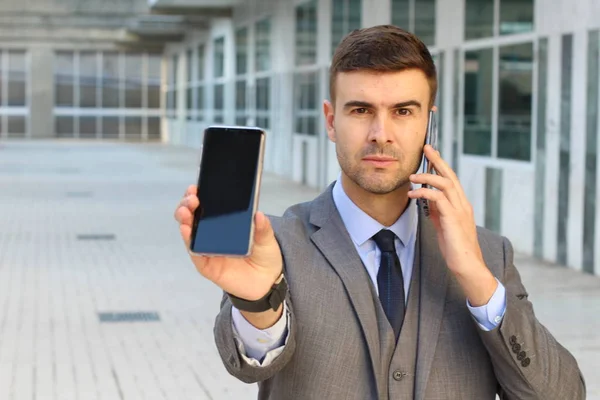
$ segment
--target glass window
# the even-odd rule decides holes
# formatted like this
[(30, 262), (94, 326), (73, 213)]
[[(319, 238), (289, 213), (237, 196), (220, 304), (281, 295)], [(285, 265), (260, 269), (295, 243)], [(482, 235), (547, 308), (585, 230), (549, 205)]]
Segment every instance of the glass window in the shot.
[(148, 137), (149, 140), (159, 140), (161, 137), (161, 121), (160, 117), (148, 117), (147, 123)]
[(197, 77), (198, 81), (200, 81), (204, 80), (205, 58), (205, 47), (204, 45), (200, 45), (199, 47), (198, 45), (198, 58), (197, 73)]
[(296, 107), (295, 108), (296, 112), (295, 119), (295, 133), (302, 134), (315, 135), (319, 132), (317, 130), (319, 113), (318, 106), (318, 76), (317, 72), (311, 72), (296, 74), (295, 79), (294, 95)]
[(256, 24), (256, 43), (255, 66), (257, 72), (270, 70), (270, 42), (271, 26), (269, 18), (264, 20), (260, 21)]
[(236, 74), (241, 75), (247, 73), (248, 65), (248, 28), (239, 28), (236, 33)]
[(236, 110), (241, 111), (245, 111), (246, 107), (246, 98), (247, 92), (246, 88), (247, 88), (246, 82), (245, 80), (241, 80), (236, 82)]
[(587, 98), (587, 124), (585, 186), (586, 187), (584, 209), (583, 254), (583, 270), (589, 273), (594, 273), (595, 256), (595, 236), (600, 233), (595, 231), (596, 212), (598, 149), (597, 139), (600, 134), (598, 112), (600, 93), (600, 30), (590, 31), (588, 37)]
[[(1, 82), (4, 80), (1, 78), (3, 75), (3, 53), (4, 52), (0, 51), (0, 106), (5, 104), (5, 100), (3, 97), (3, 90), (2, 90), (4, 82)], [(56, 64), (55, 66), (55, 86), (56, 84), (56, 75), (57, 71)], [(0, 133), (1, 131), (1, 126), (2, 124), (0, 122)]]
[(97, 127), (96, 116), (80, 116), (79, 119), (79, 137), (84, 138), (95, 138), (96, 136)]
[(493, 49), (484, 49), (481, 50), (465, 52), (464, 79), (464, 125), (463, 152), (467, 154), (491, 156), (492, 120)]
[(71, 116), (55, 116), (55, 133), (57, 137), (74, 137), (74, 118)]
[(214, 69), (213, 73), (215, 78), (219, 78), (224, 76), (224, 65), (225, 60), (224, 45), (224, 37), (214, 40)]
[(317, 46), (317, 5), (315, 0), (313, 0), (305, 4), (301, 5), (296, 8), (296, 66), (316, 64)]
[(156, 109), (160, 108), (161, 63), (161, 55), (148, 55), (148, 86), (147, 93), (148, 97), (147, 102), (147, 107), (152, 109)]
[(270, 78), (262, 78), (256, 80), (256, 109), (257, 115), (256, 124), (260, 127), (264, 129), (270, 129), (270, 109), (271, 111), (270, 102), (270, 98), (271, 82)]
[(194, 89), (191, 87), (187, 87), (186, 90), (186, 105), (188, 113), (187, 114), (187, 118), (189, 119), (191, 118), (190, 111), (193, 110), (193, 99)]
[(224, 107), (224, 84), (214, 84), (214, 97), (213, 101), (214, 101), (213, 105), (214, 113), (214, 121), (217, 123), (222, 123), (224, 119), (223, 113)]
[(497, 157), (526, 161), (531, 160), (531, 138), (533, 59), (533, 43), (500, 47), (499, 58), (499, 91), (498, 137)]
[(196, 88), (197, 94), (196, 93), (197, 99), (197, 111), (198, 119), (203, 119), (203, 117), (201, 117), (203, 114), (205, 106), (205, 92), (204, 87), (205, 86), (201, 85)]
[(126, 139), (133, 139), (137, 140), (141, 139), (142, 131), (142, 118), (138, 116), (129, 116), (125, 118), (125, 133)]
[(434, 45), (435, 41), (436, 7), (436, 0), (414, 0), (414, 7), (415, 9), (414, 14), (415, 18), (413, 31), (415, 35), (419, 37), (426, 45), (430, 46)]
[(102, 137), (109, 139), (115, 139), (119, 137), (119, 117), (113, 116), (103, 116), (102, 119)]
[(533, 31), (533, 24), (534, 4), (534, 0), (500, 0), (500, 34), (513, 34)]
[(125, 108), (142, 108), (142, 84), (143, 80), (142, 73), (142, 54), (127, 54), (125, 60)]
[(55, 56), (55, 106), (74, 107), (74, 52), (57, 52)]
[(79, 107), (97, 107), (97, 52), (81, 52), (79, 55)]
[(186, 53), (186, 78), (188, 83), (192, 82), (193, 80), (193, 53), (192, 49), (189, 49)]
[(8, 137), (15, 137), (20, 138), (25, 136), (26, 132), (26, 116), (18, 116), (20, 115), (15, 116), (9, 115), (11, 116), (7, 116), (8, 120), (7, 133), (8, 131)]
[(391, 3), (392, 10), (391, 14), (392, 20), (392, 24), (410, 32), (412, 28), (411, 24), (410, 11), (410, 0), (392, 0)]
[(26, 106), (26, 54), (22, 51), (9, 51), (8, 54), (9, 61), (8, 70), (8, 106)]
[(331, 41), (332, 54), (345, 35), (352, 31), (361, 27), (361, 9), (362, 7), (361, 0), (333, 0), (332, 5), (332, 43)]
[(102, 106), (105, 108), (118, 108), (120, 104), (119, 97), (120, 76), (119, 71), (119, 57), (118, 53), (110, 52), (106, 52), (103, 54), (102, 87)]
[(465, 39), (474, 39), (494, 36), (494, 0), (466, 0), (465, 31)]

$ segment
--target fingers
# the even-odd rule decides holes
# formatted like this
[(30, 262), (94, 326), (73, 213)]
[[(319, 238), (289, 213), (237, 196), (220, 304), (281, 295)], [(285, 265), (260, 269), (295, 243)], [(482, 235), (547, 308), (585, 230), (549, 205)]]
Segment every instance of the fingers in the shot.
[(455, 189), (458, 201), (460, 202), (452, 201), (453, 205), (454, 203), (458, 208), (459, 204), (463, 208), (469, 208), (469, 203), (456, 174), (453, 170), (442, 158), (439, 151), (434, 150), (431, 145), (425, 145), (424, 150), (425, 155), (431, 163), (437, 175), (449, 179), (452, 183)]
[(175, 211), (175, 219), (181, 224), (191, 225), (193, 220), (193, 214), (199, 205), (199, 200), (195, 194), (189, 194), (181, 200)]
[(441, 176), (430, 174), (414, 174), (409, 177), (412, 183), (425, 185), (429, 185), (443, 192), (450, 202), (452, 206), (458, 209), (462, 207), (462, 202), (459, 195), (458, 191), (453, 181), (447, 178)]
[(434, 202), (437, 209), (442, 216), (449, 216), (454, 210), (454, 208), (446, 196), (443, 192), (427, 188), (420, 188), (408, 192), (409, 198), (416, 199), (420, 198), (429, 200), (430, 202)]
[(195, 185), (190, 185), (186, 190), (184, 197), (186, 197), (190, 195), (197, 195), (197, 186)]
[(255, 217), (255, 231), (254, 242), (258, 245), (265, 244), (272, 239), (274, 234), (269, 219), (262, 212), (258, 211)]

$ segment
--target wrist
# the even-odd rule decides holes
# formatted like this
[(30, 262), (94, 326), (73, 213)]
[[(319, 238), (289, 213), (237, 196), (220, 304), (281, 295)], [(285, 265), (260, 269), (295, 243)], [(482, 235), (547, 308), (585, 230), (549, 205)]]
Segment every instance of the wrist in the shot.
[(247, 311), (240, 310), (240, 314), (253, 326), (258, 329), (262, 330), (267, 329), (272, 327), (281, 319), (283, 312), (284, 307), (282, 302), (277, 311), (269, 310), (265, 311), (256, 313)]
[(476, 264), (473, 268), (463, 270), (454, 274), (469, 302), (472, 307), (479, 307), (487, 304), (495, 292), (498, 286), (498, 282), (491, 272), (483, 262), (481, 262)]

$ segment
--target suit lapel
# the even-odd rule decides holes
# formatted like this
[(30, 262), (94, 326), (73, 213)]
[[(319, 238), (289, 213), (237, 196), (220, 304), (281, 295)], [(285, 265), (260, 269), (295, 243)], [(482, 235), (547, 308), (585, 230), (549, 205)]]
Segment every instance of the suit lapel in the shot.
[(415, 400), (423, 400), (428, 379), (430, 373), (438, 339), (444, 309), (448, 277), (449, 272), (440, 252), (435, 229), (432, 222), (419, 211), (419, 234), (417, 246), (419, 245), (421, 282), (419, 324), (419, 334), (418, 338), (415, 395)]
[(320, 228), (310, 237), (313, 242), (327, 259), (342, 281), (359, 321), (369, 350), (374, 378), (379, 391), (382, 384), (379, 371), (380, 349), (378, 325), (374, 303), (370, 285), (370, 279), (363, 264), (334, 204), (331, 187), (313, 201), (311, 208), (310, 222)]

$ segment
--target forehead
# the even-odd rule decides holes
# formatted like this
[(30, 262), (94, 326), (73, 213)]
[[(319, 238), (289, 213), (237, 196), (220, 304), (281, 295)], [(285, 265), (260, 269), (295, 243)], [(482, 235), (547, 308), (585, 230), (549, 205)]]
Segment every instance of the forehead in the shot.
[(335, 83), (336, 97), (339, 100), (367, 100), (375, 98), (380, 99), (388, 98), (397, 101), (407, 100), (409, 98), (417, 100), (424, 100), (429, 98), (430, 94), (430, 87), (426, 76), (420, 69), (411, 69), (407, 70), (387, 72), (367, 71), (369, 70), (360, 71), (342, 72), (337, 75)]

